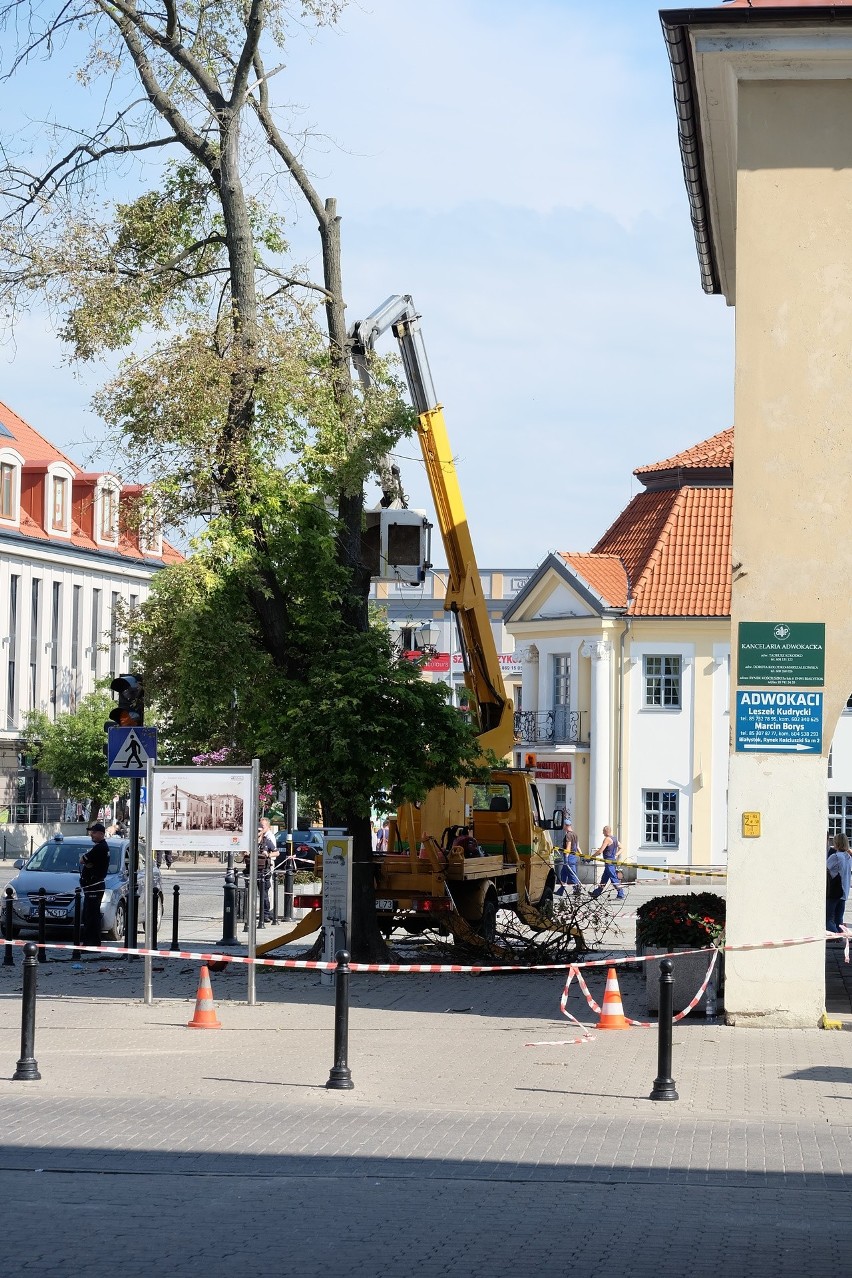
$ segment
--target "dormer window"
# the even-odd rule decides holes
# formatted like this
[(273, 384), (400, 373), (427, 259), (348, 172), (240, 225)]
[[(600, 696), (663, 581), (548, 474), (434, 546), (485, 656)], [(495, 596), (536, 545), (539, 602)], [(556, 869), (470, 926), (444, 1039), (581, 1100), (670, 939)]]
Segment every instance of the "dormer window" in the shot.
[(16, 451), (6, 448), (0, 450), (0, 521), (18, 524), (20, 513), (21, 485), (21, 468), (24, 460)]
[(69, 515), (69, 499), (68, 494), (69, 482), (66, 477), (53, 475), (52, 481), (51, 525), (52, 531), (68, 531)]
[(101, 506), (100, 535), (103, 540), (111, 541), (116, 538), (117, 507), (115, 490), (111, 488), (104, 488), (101, 495)]
[(97, 488), (95, 516), (96, 541), (102, 544), (116, 545), (118, 541), (119, 487), (116, 481), (111, 477), (105, 477), (99, 481)]
[(44, 527), (49, 534), (69, 537), (71, 533), (71, 489), (74, 473), (65, 462), (55, 462), (48, 465), (45, 480), (45, 502)]
[(17, 467), (7, 462), (0, 462), (0, 518), (12, 520), (15, 516), (16, 508)]
[(139, 546), (143, 555), (158, 557), (162, 556), (162, 532), (155, 509), (151, 508), (145, 513), (139, 528)]

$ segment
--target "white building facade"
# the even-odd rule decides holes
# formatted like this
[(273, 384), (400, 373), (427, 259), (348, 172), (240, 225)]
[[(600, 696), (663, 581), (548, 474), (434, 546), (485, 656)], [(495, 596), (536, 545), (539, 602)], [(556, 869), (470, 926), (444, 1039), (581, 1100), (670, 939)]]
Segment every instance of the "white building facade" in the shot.
[[(533, 767), (546, 808), (564, 807), (573, 819), (584, 850), (599, 845), (603, 824), (611, 824), (627, 857), (652, 866), (721, 866), (727, 863), (727, 783), (730, 731), (730, 537), (733, 483), (733, 431), (729, 430), (673, 458), (634, 472), (645, 486), (590, 553), (551, 554), (507, 608), (506, 621), (522, 671), (521, 703), (516, 713), (515, 764)], [(838, 723), (825, 726), (834, 737), (825, 780), (827, 830), (852, 836), (852, 710), (849, 706)]]
[(53, 718), (74, 708), (99, 680), (125, 671), (133, 658), (120, 639), (116, 622), (121, 607), (132, 610), (146, 601), (151, 580), (163, 565), (182, 558), (154, 528), (131, 530), (126, 517), (130, 502), (138, 498), (140, 488), (124, 486), (116, 475), (83, 471), (5, 405), (0, 404), (0, 816), (11, 821), (42, 819), (38, 809), (54, 795), (23, 754), (21, 735), (27, 712), (40, 709)]

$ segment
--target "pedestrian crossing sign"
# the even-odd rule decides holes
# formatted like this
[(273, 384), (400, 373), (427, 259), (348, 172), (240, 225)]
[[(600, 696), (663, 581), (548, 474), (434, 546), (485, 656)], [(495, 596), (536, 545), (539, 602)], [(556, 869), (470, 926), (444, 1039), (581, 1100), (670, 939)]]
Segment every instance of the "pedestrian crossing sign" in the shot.
[(112, 727), (107, 734), (108, 758), (108, 772), (110, 776), (141, 778), (146, 776), (148, 762), (156, 763), (157, 729), (152, 727)]

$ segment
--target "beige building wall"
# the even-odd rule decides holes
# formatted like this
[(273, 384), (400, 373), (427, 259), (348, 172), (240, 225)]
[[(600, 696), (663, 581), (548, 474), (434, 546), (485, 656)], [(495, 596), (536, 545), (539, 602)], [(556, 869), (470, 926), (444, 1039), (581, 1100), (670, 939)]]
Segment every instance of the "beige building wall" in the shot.
[[(733, 633), (741, 620), (825, 622), (827, 643), (824, 751), (852, 687), (852, 616), (842, 593), (852, 568), (852, 472), (850, 465), (852, 387), (852, 84), (848, 79), (792, 80), (741, 80), (738, 87), (737, 284)], [(766, 937), (821, 935), (824, 927), (825, 756), (733, 753), (730, 758), (728, 940), (733, 944)], [(815, 1025), (823, 1009), (824, 944), (730, 955), (726, 967), (726, 1008), (734, 1023)], [(741, 837), (742, 812), (761, 812), (762, 837), (758, 840)]]

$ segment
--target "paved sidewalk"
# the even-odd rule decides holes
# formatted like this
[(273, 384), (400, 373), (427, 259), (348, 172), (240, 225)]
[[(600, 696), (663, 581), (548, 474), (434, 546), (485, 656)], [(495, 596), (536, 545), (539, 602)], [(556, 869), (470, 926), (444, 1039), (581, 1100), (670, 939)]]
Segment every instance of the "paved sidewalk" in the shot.
[[(575, 1035), (558, 1010), (563, 978), (554, 974), (482, 976), (353, 976), (349, 1058), (356, 1090), (339, 1094), (324, 1089), (333, 1055), (333, 991), (313, 972), (258, 969), (258, 1007), (245, 1006), (245, 970), (236, 966), (212, 977), (221, 1031), (189, 1031), (199, 965), (163, 959), (152, 1008), (140, 1002), (142, 964), (102, 956), (74, 971), (70, 961), (40, 967), (36, 1055), (44, 1078), (35, 1084), (9, 1081), (19, 1052), (21, 953), (16, 969), (0, 969), (0, 1194), (16, 1227), (8, 1274), (146, 1277), (166, 1265), (188, 1278), (277, 1274), (401, 1278), (451, 1274), (490, 1277), (563, 1273), (669, 1278), (720, 1273), (799, 1276), (804, 1267), (844, 1272), (852, 1249), (852, 1214), (847, 1210), (852, 1153), (852, 1016), (840, 1032), (732, 1029), (692, 1017), (674, 1028), (674, 1072), (681, 1100), (665, 1105), (647, 1100), (657, 1066), (654, 1030), (600, 1033), (586, 1045), (554, 1045)], [(641, 975), (625, 970), (620, 977), (627, 1013), (644, 1016)], [(599, 995), (604, 973), (590, 981)]]

